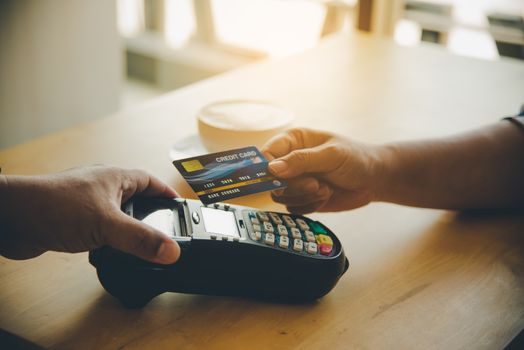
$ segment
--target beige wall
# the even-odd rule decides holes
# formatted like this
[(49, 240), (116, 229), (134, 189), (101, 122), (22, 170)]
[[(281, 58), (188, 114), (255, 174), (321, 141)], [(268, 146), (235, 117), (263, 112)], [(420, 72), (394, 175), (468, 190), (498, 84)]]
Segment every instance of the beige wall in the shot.
[(122, 69), (121, 45), (116, 28), (116, 10), (114, 0), (0, 0), (0, 148), (4, 148), (50, 132), (58, 130), (80, 122), (88, 121), (114, 111), (118, 109)]

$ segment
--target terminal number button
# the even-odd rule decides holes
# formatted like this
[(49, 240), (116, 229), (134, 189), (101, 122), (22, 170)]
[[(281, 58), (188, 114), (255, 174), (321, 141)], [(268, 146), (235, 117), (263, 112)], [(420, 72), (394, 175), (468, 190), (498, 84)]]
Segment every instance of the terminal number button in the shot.
[(316, 243), (308, 242), (307, 245), (306, 249), (309, 254), (316, 254), (317, 252), (317, 245)]
[(303, 241), (300, 239), (294, 239), (293, 242), (293, 250), (298, 252), (302, 252), (303, 248)]
[(305, 222), (305, 220), (299, 218), (295, 220), (298, 225), (303, 231), (310, 230), (310, 229), (309, 225)]
[(291, 228), (298, 226), (296, 224), (290, 216), (286, 215), (282, 215), (282, 217), (286, 225), (287, 226)]
[(257, 212), (257, 214), (258, 218), (262, 221), (269, 221), (269, 218), (266, 213), (262, 212)]
[(307, 241), (312, 243), (316, 242), (315, 235), (310, 231), (308, 230), (304, 232), (305, 236)]
[(279, 240), (279, 247), (287, 249), (289, 245), (289, 238), (286, 236), (281, 236)]
[(274, 224), (278, 225), (283, 223), (282, 219), (280, 218), (278, 214), (274, 213), (269, 213), (271, 220)]
[(284, 236), (288, 236), (288, 232), (286, 227), (283, 225), (278, 225), (277, 227), (279, 235)]
[(291, 228), (291, 233), (293, 238), (296, 239), (301, 239), (302, 237), (299, 229), (295, 227), (293, 228)]
[(273, 246), (275, 242), (275, 235), (271, 233), (266, 233), (265, 236), (264, 243), (268, 245)]
[(274, 228), (272, 224), (268, 222), (265, 222), (263, 223), (264, 231), (272, 233), (274, 232)]

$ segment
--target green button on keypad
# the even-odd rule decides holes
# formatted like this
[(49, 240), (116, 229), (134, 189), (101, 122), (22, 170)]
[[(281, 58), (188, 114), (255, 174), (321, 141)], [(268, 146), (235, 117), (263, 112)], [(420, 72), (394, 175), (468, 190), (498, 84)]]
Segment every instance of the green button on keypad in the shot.
[(317, 223), (315, 222), (309, 222), (309, 225), (316, 234), (326, 234), (327, 232), (324, 228)]

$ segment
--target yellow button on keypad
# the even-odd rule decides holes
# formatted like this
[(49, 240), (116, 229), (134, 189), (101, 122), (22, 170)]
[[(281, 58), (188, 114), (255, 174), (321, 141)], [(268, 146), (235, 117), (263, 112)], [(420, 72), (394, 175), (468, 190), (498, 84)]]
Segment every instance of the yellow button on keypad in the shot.
[(323, 245), (323, 244), (331, 246), (333, 246), (333, 242), (331, 238), (332, 237), (326, 236), (328, 235), (318, 234), (320, 235), (316, 235), (316, 240), (318, 245)]

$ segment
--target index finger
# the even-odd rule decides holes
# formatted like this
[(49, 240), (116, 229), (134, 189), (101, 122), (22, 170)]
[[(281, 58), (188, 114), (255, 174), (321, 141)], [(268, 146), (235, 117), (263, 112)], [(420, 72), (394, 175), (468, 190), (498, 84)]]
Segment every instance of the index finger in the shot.
[(156, 196), (172, 198), (175, 197), (179, 197), (178, 193), (172, 188), (157, 178), (142, 170), (129, 170), (125, 172), (126, 181), (130, 182), (128, 186), (124, 186), (124, 193), (122, 197), (129, 198), (136, 194), (140, 194), (146, 196)]
[(292, 150), (293, 141), (291, 136), (287, 132), (282, 134), (277, 135), (272, 138), (262, 147), (261, 151), (269, 162), (284, 155), (288, 153)]
[(294, 128), (273, 137), (262, 147), (262, 151), (269, 161), (282, 157), (295, 150), (315, 147), (327, 141), (328, 138), (332, 136), (327, 133), (321, 132), (304, 128)]

